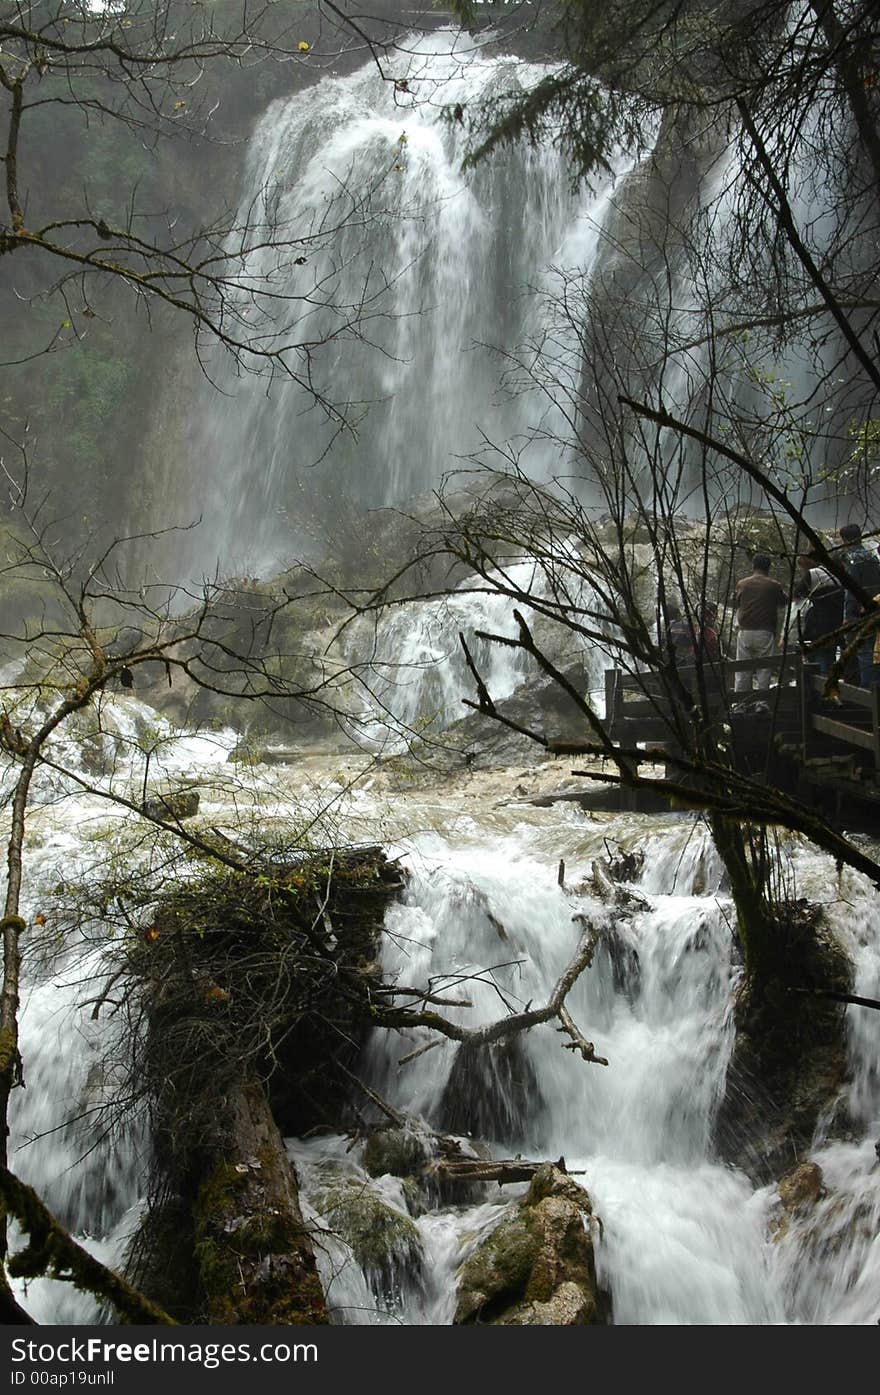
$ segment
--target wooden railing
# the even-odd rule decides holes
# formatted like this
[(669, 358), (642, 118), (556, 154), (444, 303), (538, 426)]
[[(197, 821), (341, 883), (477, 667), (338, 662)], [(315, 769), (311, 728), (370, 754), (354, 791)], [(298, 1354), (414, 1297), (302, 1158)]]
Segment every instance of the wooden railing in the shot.
[[(801, 664), (797, 652), (785, 652), (762, 658), (706, 660), (700, 668), (678, 664), (677, 671), (678, 679), (701, 700), (705, 697), (710, 717), (726, 713), (737, 700), (772, 702), (779, 699), (780, 691), (796, 680)], [(625, 673), (619, 670), (605, 670), (605, 720), (613, 737), (634, 731), (636, 726), (652, 720), (670, 729), (670, 689), (668, 680), (655, 672)], [(746, 672), (758, 672), (769, 669), (776, 675), (777, 685), (771, 688), (753, 689), (739, 694), (735, 692), (736, 674)], [(659, 730), (634, 739), (660, 738)]]
[[(853, 750), (870, 752), (876, 773), (880, 779), (880, 688), (865, 689), (845, 683), (838, 684), (840, 711), (824, 701), (825, 680), (814, 666), (805, 665), (799, 652), (795, 650), (763, 658), (705, 660), (698, 676), (697, 667), (678, 665), (678, 678), (706, 705), (710, 721), (737, 711), (737, 704), (764, 700), (779, 724), (798, 738), (802, 760), (807, 760), (819, 740), (825, 750), (829, 739)], [(606, 726), (612, 738), (624, 745), (674, 739), (676, 715), (672, 708), (669, 681), (656, 673), (625, 673), (619, 670), (605, 671)], [(736, 674), (772, 670), (776, 680), (773, 688), (735, 692)]]
[(834, 709), (817, 710), (817, 705), (823, 700), (826, 680), (811, 667), (803, 666), (802, 679), (805, 751), (808, 749), (810, 732), (826, 736), (851, 746), (868, 751), (873, 755), (875, 770), (880, 774), (880, 687), (867, 689), (844, 683), (839, 684), (837, 692), (842, 707), (854, 706), (864, 712), (864, 725), (857, 725), (851, 720), (845, 720), (845, 714), (831, 715)]

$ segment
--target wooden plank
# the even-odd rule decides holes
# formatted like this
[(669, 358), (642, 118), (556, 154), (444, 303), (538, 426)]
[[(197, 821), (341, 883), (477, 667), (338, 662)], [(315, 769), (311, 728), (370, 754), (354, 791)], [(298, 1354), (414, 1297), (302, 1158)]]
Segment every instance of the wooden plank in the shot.
[(841, 683), (838, 690), (841, 700), (847, 702), (871, 708), (871, 690), (845, 683)]
[(867, 731), (854, 727), (849, 726), (820, 714), (814, 713), (811, 718), (812, 730), (874, 753), (876, 748), (875, 735), (873, 731)]
[(724, 661), (725, 673), (733, 674), (758, 670), (764, 668), (796, 668), (799, 661), (798, 653), (790, 651), (784, 655), (778, 652), (768, 656), (743, 659), (729, 659)]
[[(872, 705), (872, 689), (867, 689), (844, 683), (840, 683), (836, 690), (841, 702), (859, 706), (870, 710)], [(820, 696), (824, 694), (827, 679), (821, 675), (815, 674), (809, 674), (809, 681), (812, 692)]]
[(606, 669), (604, 673), (605, 701), (605, 722), (612, 722), (615, 714), (615, 701), (619, 686), (619, 671), (615, 669)]

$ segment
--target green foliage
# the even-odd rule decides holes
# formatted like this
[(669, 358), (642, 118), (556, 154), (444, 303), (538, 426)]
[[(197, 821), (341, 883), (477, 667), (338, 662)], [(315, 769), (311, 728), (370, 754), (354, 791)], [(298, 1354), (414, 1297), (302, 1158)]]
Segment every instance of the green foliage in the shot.
[(109, 429), (115, 417), (125, 411), (127, 391), (136, 373), (135, 362), (102, 350), (87, 340), (73, 346), (64, 353), (53, 357), (47, 365), (45, 399), (48, 412), (64, 420), (69, 449), (83, 461), (100, 459), (107, 450)]
[[(657, 112), (703, 96), (703, 82), (713, 66), (709, 54), (718, 49), (722, 31), (734, 32), (713, 6), (708, 13), (680, 14), (681, 7), (619, 0), (559, 0), (549, 8), (549, 26), (560, 62), (557, 68), (529, 89), (505, 93), (468, 114), (475, 142), (466, 162), (471, 167), (505, 143), (525, 138), (533, 143), (549, 142), (567, 154), (575, 181), (589, 181), (599, 171), (610, 172), (615, 151), (622, 147), (637, 155), (646, 148)], [(471, 0), (454, 0), (453, 7), (463, 23), (472, 28), (481, 15)]]

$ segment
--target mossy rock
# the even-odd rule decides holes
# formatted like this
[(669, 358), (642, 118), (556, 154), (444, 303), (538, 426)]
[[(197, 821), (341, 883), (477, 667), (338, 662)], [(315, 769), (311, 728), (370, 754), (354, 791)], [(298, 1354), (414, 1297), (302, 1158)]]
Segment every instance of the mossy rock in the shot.
[(374, 1287), (396, 1287), (403, 1276), (422, 1264), (422, 1245), (418, 1231), (411, 1218), (391, 1206), (366, 1183), (355, 1179), (347, 1179), (334, 1184), (315, 1194), (313, 1204), (332, 1230), (347, 1244)]
[(524, 1200), (511, 1208), (462, 1265), (459, 1275), (459, 1295), (454, 1321), (457, 1325), (483, 1323), (498, 1325), (599, 1325), (608, 1322), (611, 1302), (598, 1286), (591, 1238), (585, 1225), (593, 1212), (588, 1192), (550, 1163), (537, 1170)]
[(362, 1160), (365, 1170), (373, 1177), (388, 1175), (402, 1178), (413, 1177), (420, 1172), (431, 1155), (431, 1149), (425, 1136), (415, 1129), (403, 1127), (380, 1127), (371, 1131), (363, 1151)]

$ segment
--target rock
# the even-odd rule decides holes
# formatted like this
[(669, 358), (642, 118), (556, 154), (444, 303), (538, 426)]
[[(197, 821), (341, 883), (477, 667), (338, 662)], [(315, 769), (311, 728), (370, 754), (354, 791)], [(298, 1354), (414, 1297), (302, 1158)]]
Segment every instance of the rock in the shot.
[(815, 1162), (807, 1161), (798, 1165), (780, 1179), (778, 1186), (780, 1200), (785, 1210), (790, 1213), (809, 1209), (825, 1194), (824, 1179), (821, 1168)]
[(489, 1149), (470, 1140), (449, 1135), (424, 1132), (412, 1126), (398, 1128), (381, 1125), (372, 1130), (363, 1151), (361, 1164), (372, 1177), (391, 1175), (400, 1179), (407, 1207), (411, 1215), (418, 1216), (437, 1206), (473, 1204), (483, 1199), (486, 1188), (482, 1182), (448, 1177), (437, 1164), (442, 1159), (465, 1160), (490, 1159)]
[(362, 1162), (365, 1169), (373, 1178), (387, 1174), (402, 1178), (411, 1177), (419, 1173), (433, 1152), (425, 1135), (411, 1128), (380, 1127), (371, 1131), (363, 1152)]
[(420, 1235), (411, 1218), (391, 1205), (366, 1183), (355, 1178), (346, 1178), (314, 1194), (313, 1203), (328, 1225), (350, 1248), (375, 1293), (394, 1303), (399, 1297), (403, 1280), (421, 1271), (423, 1256)]
[(586, 1225), (593, 1212), (588, 1193), (557, 1167), (548, 1163), (537, 1170), (524, 1200), (511, 1208), (462, 1265), (459, 1275), (459, 1293), (454, 1322), (459, 1325), (479, 1323), (498, 1325), (603, 1325), (610, 1320), (610, 1299), (597, 1284), (592, 1241)]
[(512, 1037), (487, 1047), (473, 1047), (463, 1044), (459, 1047), (440, 1101), (439, 1110), (440, 1128), (452, 1134), (471, 1135), (508, 1144), (515, 1143), (525, 1135), (528, 1121), (539, 1111), (541, 1097), (540, 1086), (527, 1052), (518, 1038)]
[[(830, 1120), (830, 1137), (842, 1130), (837, 1108), (848, 1068), (845, 1017), (841, 1004), (790, 992), (785, 977), (761, 982), (744, 980), (733, 998), (736, 1036), (714, 1130), (716, 1148), (722, 1160), (743, 1170), (756, 1185), (764, 1185), (788, 1173), (810, 1149), (819, 1119)], [(822, 986), (842, 992), (850, 991), (852, 968), (849, 957), (828, 926), (818, 922), (819, 910), (792, 904), (791, 923), (778, 926), (782, 963), (794, 966), (796, 987)]]
[(641, 990), (641, 966), (638, 952), (627, 940), (617, 925), (611, 923), (604, 927), (596, 963), (601, 963), (602, 956), (606, 956), (610, 965), (613, 985), (615, 993), (625, 996), (630, 1004), (633, 1005)]
[(770, 1216), (769, 1233), (773, 1242), (778, 1243), (784, 1239), (792, 1227), (796, 1225), (804, 1251), (814, 1252), (826, 1245), (829, 1239), (824, 1226), (816, 1227), (813, 1214), (818, 1203), (828, 1195), (821, 1168), (814, 1161), (806, 1161), (798, 1164), (781, 1178), (778, 1184), (778, 1200)]
[(198, 790), (182, 790), (167, 792), (146, 800), (141, 805), (142, 811), (150, 818), (166, 821), (172, 820), (179, 821), (196, 816), (200, 802), (200, 795)]

